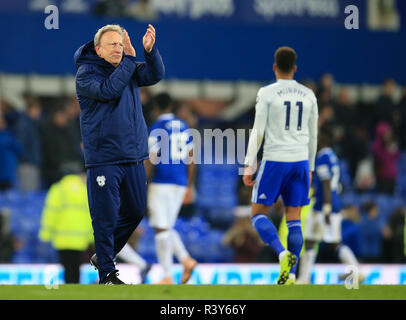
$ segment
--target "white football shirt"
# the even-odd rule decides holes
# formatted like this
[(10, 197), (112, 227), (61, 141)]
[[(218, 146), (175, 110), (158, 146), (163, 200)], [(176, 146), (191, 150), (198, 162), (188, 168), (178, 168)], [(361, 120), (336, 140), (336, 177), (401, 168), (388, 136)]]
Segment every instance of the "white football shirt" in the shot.
[(316, 151), (317, 151), (317, 135), (318, 111), (317, 100), (312, 90), (298, 83), (294, 80), (279, 80), (275, 83), (261, 88), (258, 92), (256, 105), (255, 107), (256, 111), (254, 124), (249, 141), (245, 164), (250, 166), (256, 168), (257, 154), (264, 138), (265, 138), (263, 150), (263, 160), (285, 162), (309, 161), (309, 170), (314, 171)]

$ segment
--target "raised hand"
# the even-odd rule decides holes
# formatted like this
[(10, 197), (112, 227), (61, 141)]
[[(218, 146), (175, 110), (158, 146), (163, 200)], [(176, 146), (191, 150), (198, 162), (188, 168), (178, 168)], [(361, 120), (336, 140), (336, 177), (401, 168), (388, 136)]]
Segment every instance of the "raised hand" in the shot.
[(143, 44), (144, 48), (148, 53), (151, 52), (152, 49), (155, 42), (156, 34), (155, 28), (150, 24), (149, 24), (148, 28), (143, 38)]
[(134, 57), (136, 56), (136, 54), (135, 50), (132, 45), (131, 42), (130, 38), (127, 31), (124, 28), (123, 33), (123, 46), (124, 52), (126, 55), (130, 55)]

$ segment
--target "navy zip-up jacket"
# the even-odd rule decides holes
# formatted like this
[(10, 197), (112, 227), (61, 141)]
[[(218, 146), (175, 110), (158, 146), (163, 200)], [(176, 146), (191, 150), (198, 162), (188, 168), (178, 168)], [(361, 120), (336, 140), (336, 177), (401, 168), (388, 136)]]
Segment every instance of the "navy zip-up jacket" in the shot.
[(148, 158), (148, 130), (143, 115), (139, 87), (152, 85), (160, 81), (164, 75), (164, 67), (161, 56), (155, 46), (150, 53), (144, 52), (146, 62), (136, 62), (134, 57), (124, 54), (123, 59), (119, 65), (115, 67), (97, 55), (95, 51), (93, 41), (91, 41), (79, 48), (74, 55), (74, 59), (77, 70), (76, 77), (76, 91), (81, 110), (80, 123), (82, 138), (84, 147), (85, 167), (142, 161)]

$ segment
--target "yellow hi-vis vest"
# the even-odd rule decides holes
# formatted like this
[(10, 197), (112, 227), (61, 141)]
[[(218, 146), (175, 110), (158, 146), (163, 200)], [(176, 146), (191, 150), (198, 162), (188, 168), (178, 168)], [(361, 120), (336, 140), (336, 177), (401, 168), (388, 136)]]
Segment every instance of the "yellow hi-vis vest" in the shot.
[(45, 205), (42, 213), (41, 226), (39, 233), (40, 240), (47, 242), (51, 242), (54, 248), (58, 250), (76, 250), (85, 251), (94, 240), (93, 232), (87, 198), (87, 191), (85, 182), (80, 175), (67, 175), (58, 182), (51, 186), (45, 200)]

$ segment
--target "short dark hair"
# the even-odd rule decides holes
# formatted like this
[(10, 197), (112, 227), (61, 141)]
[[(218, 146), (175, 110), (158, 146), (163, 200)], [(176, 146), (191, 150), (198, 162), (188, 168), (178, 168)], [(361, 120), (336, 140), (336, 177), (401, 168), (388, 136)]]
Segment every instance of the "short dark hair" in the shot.
[(167, 109), (172, 107), (172, 99), (168, 93), (164, 92), (162, 93), (160, 93), (153, 98), (154, 103), (155, 105), (160, 111), (167, 110)]
[(297, 56), (297, 55), (294, 49), (293, 49), (289, 47), (285, 46), (277, 49), (274, 56), (275, 61), (278, 71), (279, 71), (286, 74), (291, 72), (296, 64)]

